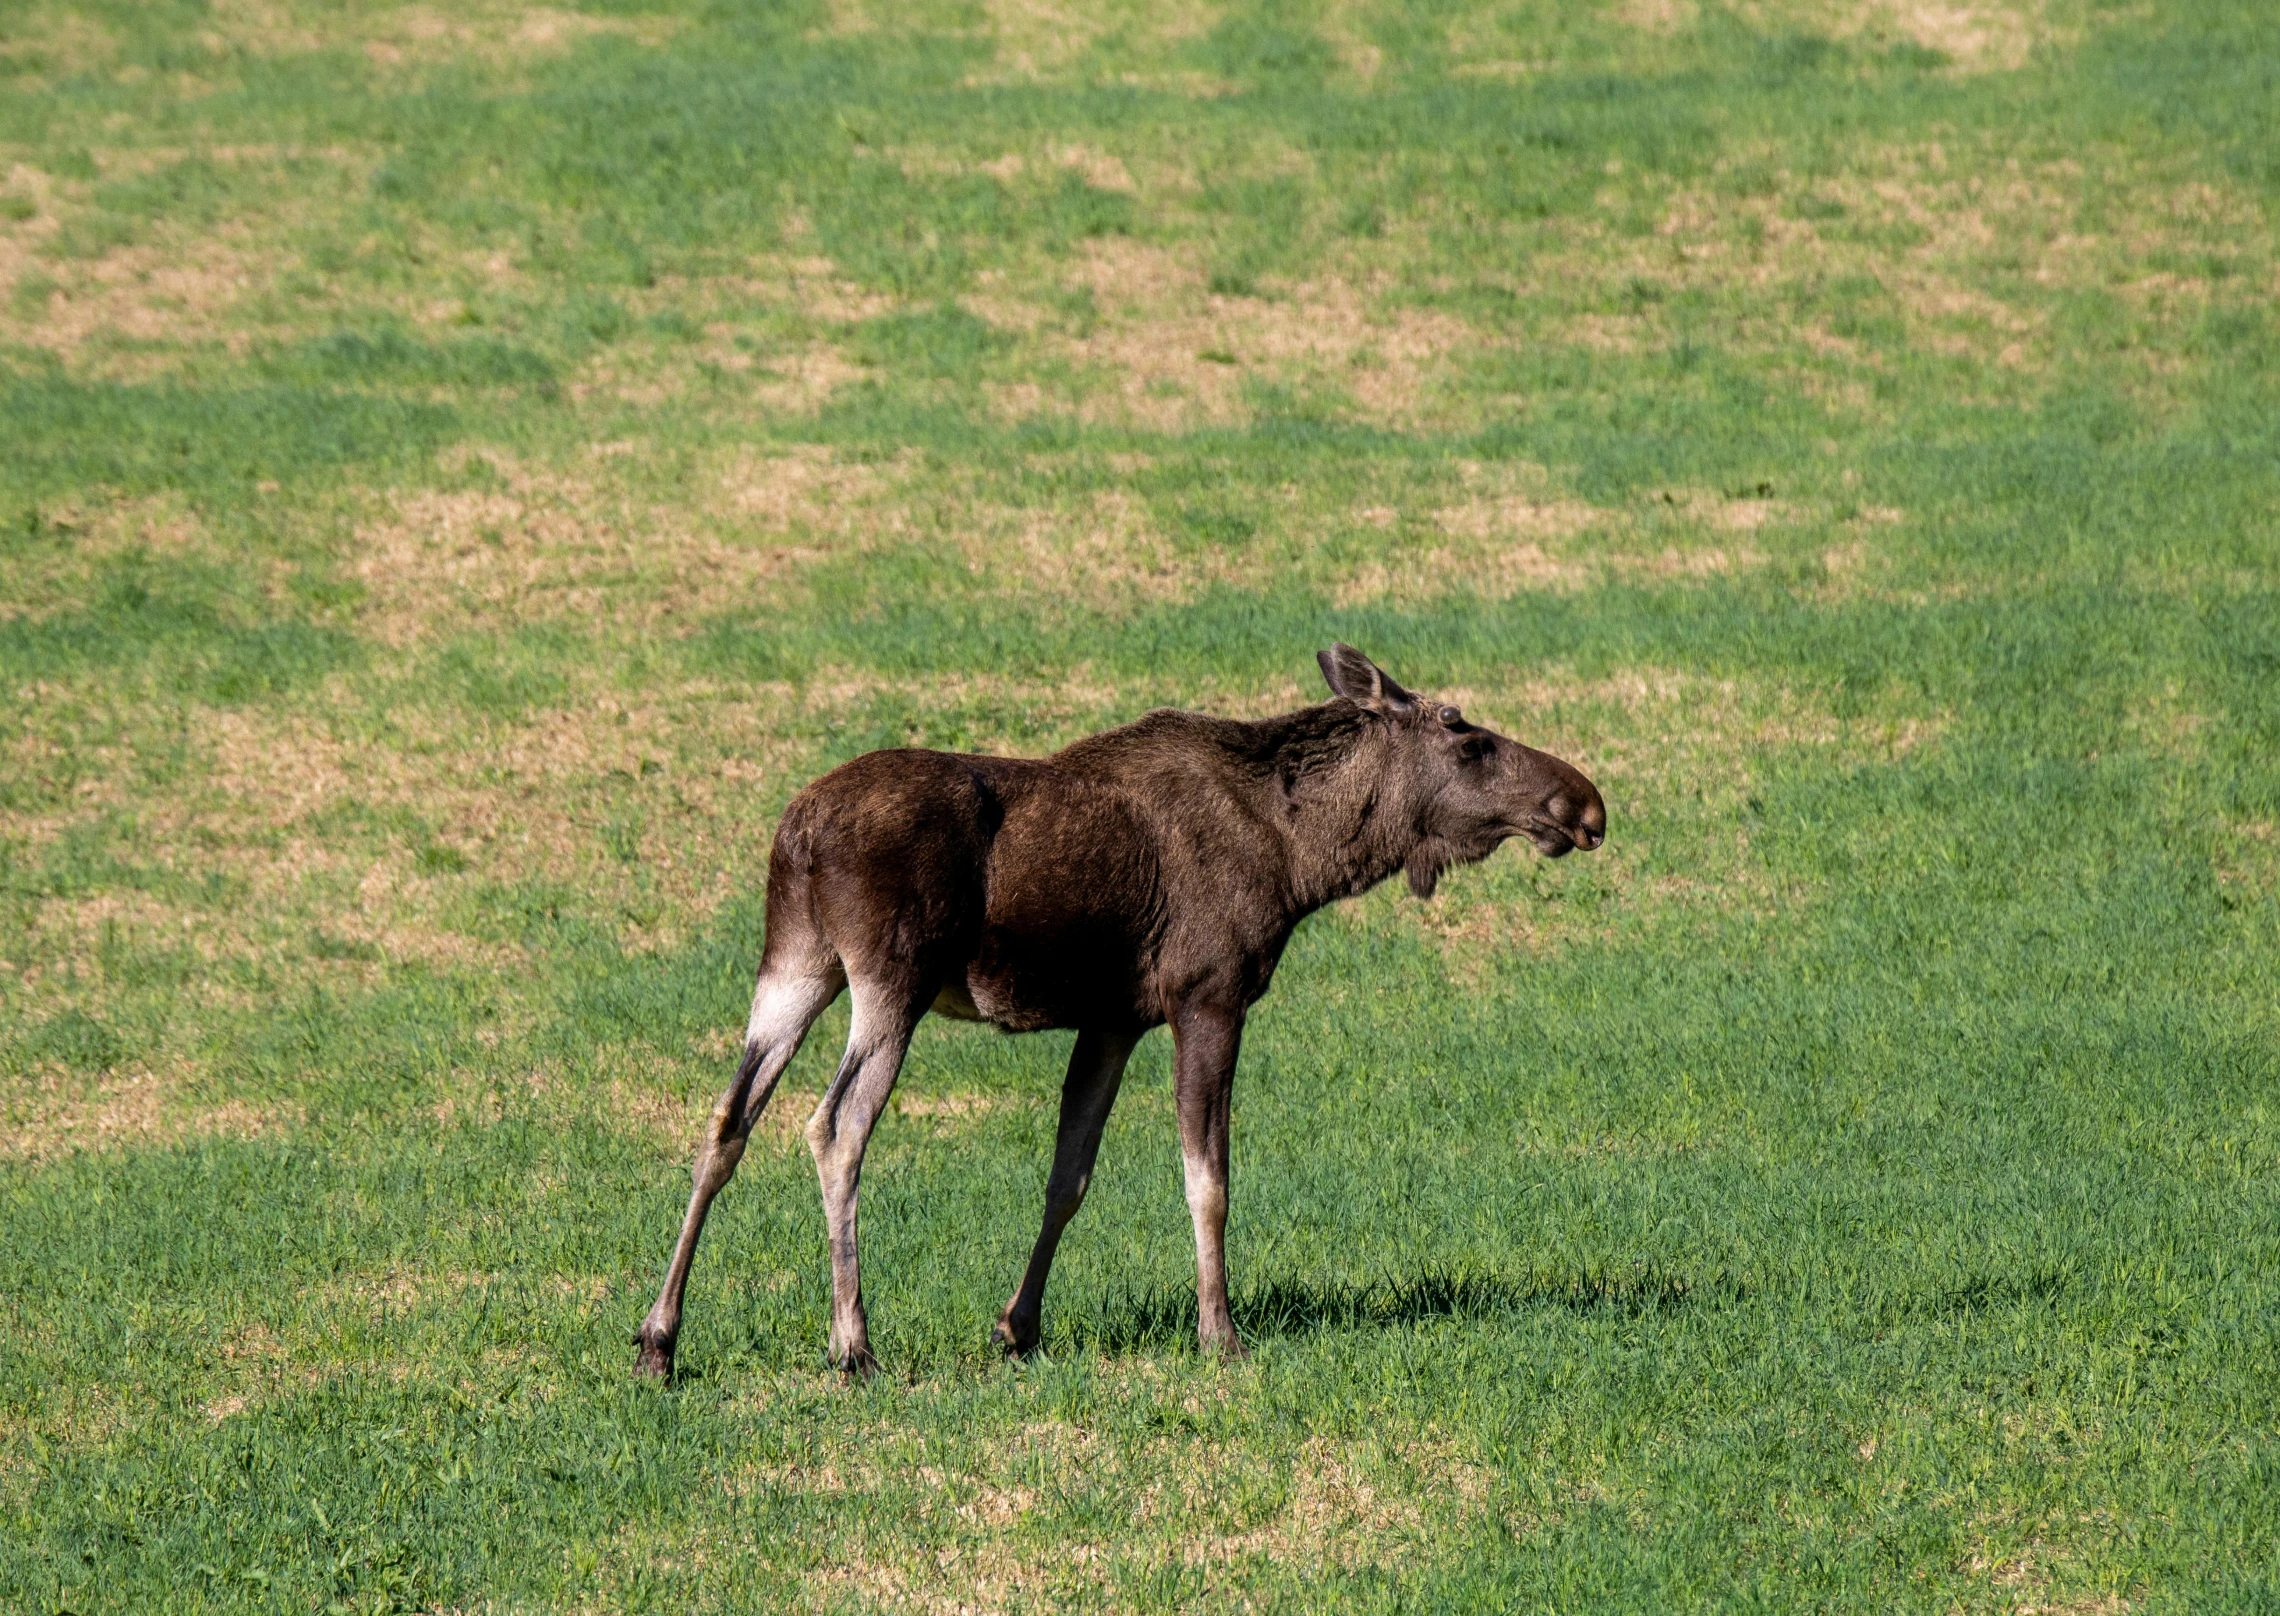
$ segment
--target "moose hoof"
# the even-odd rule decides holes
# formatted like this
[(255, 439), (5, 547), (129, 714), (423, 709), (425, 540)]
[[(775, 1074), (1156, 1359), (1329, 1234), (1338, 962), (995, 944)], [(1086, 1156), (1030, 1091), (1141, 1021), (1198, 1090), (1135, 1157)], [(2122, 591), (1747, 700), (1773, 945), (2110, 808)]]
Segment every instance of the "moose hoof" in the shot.
[(1025, 1359), (1037, 1353), (1039, 1347), (1040, 1331), (1035, 1321), (1028, 1322), (1025, 1327), (1019, 1325), (1009, 1316), (1000, 1319), (992, 1329), (992, 1341), (1005, 1356), (1015, 1359)]
[(845, 1350), (835, 1350), (829, 1355), (831, 1366), (849, 1379), (869, 1379), (880, 1373), (880, 1364), (866, 1344)]
[(1224, 1363), (1238, 1362), (1249, 1357), (1250, 1351), (1236, 1335), (1231, 1332), (1223, 1336), (1204, 1339), (1202, 1343), (1203, 1353)]
[(672, 1340), (653, 1340), (638, 1336), (634, 1339), (638, 1349), (635, 1372), (638, 1376), (663, 1382), (671, 1380), (673, 1370), (675, 1345)]

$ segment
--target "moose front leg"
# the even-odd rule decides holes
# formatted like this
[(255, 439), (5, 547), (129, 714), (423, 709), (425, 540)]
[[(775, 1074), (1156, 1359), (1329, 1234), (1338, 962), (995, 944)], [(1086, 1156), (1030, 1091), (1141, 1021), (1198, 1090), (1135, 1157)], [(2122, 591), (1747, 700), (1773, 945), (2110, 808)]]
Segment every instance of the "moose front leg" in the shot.
[(1105, 1124), (1116, 1099), (1123, 1071), (1138, 1038), (1130, 1032), (1081, 1031), (1074, 1047), (1064, 1085), (1055, 1155), (1048, 1181), (1043, 1224), (1020, 1286), (1008, 1303), (993, 1333), (997, 1344), (1010, 1355), (1023, 1356), (1035, 1350), (1040, 1336), (1042, 1299), (1060, 1237), (1086, 1195)]
[(1204, 1349), (1230, 1359), (1246, 1354), (1232, 1323), (1228, 1298), (1224, 1235), (1228, 1207), (1231, 1094), (1243, 1023), (1242, 1010), (1185, 1005), (1173, 1019), (1176, 1076), (1175, 1084), (1187, 1197), (1196, 1238), (1198, 1261), (1199, 1339)]

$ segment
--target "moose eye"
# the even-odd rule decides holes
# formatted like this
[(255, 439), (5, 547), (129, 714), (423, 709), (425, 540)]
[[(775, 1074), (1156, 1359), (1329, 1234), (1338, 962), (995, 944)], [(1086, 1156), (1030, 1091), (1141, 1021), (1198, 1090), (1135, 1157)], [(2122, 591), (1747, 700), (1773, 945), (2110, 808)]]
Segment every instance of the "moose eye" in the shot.
[(1454, 705), (1444, 705), (1438, 710), (1438, 719), (1444, 726), (1454, 728), (1463, 721), (1461, 711)]

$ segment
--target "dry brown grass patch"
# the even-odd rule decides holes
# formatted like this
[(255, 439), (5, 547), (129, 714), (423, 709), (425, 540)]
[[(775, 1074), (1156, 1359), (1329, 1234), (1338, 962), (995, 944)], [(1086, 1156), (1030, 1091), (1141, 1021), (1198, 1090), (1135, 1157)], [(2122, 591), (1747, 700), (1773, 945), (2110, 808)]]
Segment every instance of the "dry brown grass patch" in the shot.
[(1160, 70), (1146, 73), (1130, 71), (1117, 74), (1109, 82), (1152, 93), (1174, 95), (1194, 100), (1219, 99), (1241, 94), (1245, 88), (1240, 82), (1198, 70)]
[(1872, 44), (1904, 41), (1948, 56), (1952, 72), (1964, 75), (2019, 70), (2037, 47), (2070, 45), (2081, 38), (2081, 28), (2058, 21), (2053, 11), (2073, 12), (2075, 7), (2054, 5), (2051, 0), (1752, 0), (1738, 9), (1754, 25), (1811, 29), (1841, 40), (1862, 40)]
[(297, 1125), (303, 1118), (299, 1107), (285, 1102), (258, 1104), (241, 1098), (201, 1107), (193, 1098), (200, 1085), (196, 1069), (185, 1063), (159, 1071), (138, 1062), (102, 1077), (91, 1086), (50, 1064), (23, 1078), (7, 1108), (11, 1118), (0, 1126), (0, 1157), (36, 1165), (76, 1153), (169, 1147), (200, 1139), (256, 1139)]
[[(434, 879), (421, 874), (410, 851), (397, 851), (368, 864), (308, 838), (294, 837), (272, 851), (258, 836), (217, 857), (216, 864), (246, 878), (250, 898), (270, 917), (305, 916), (310, 929), (335, 947), (368, 951), (367, 959), (293, 960), (277, 972), (289, 980), (307, 975), (346, 976), (376, 984), (386, 967), (410, 964), (512, 980), (529, 965), (520, 945), (471, 937), (442, 923), (443, 895)], [(316, 900), (313, 893), (337, 890), (333, 877), (358, 873), (352, 902)], [(268, 955), (298, 940), (278, 937), (263, 948), (257, 934), (240, 945), (248, 954)], [(203, 827), (212, 831), (219, 816), (212, 816)]]
[(905, 1094), (898, 1092), (894, 1102), (896, 1111), (900, 1116), (937, 1122), (958, 1122), (967, 1121), (1003, 1109), (1007, 1103), (1005, 1096), (979, 1093)]
[[(891, 313), (900, 305), (893, 296), (868, 289), (843, 275), (832, 258), (814, 254), (769, 254), (755, 256), (749, 261), (750, 275), (719, 283), (717, 290), (741, 294), (762, 302), (787, 307), (820, 322), (843, 325)], [(786, 235), (800, 233), (787, 224)]]
[[(876, 475), (820, 455), (738, 456), (719, 469), (716, 501), (695, 511), (638, 492), (638, 466), (620, 466), (620, 457), (593, 457), (592, 469), (576, 473), (531, 469), (495, 453), (482, 456), (502, 472), (503, 487), (449, 491), (415, 490), (377, 497), (378, 513), (363, 527), (355, 574), (368, 590), (364, 614), (368, 630), (394, 647), (477, 628), (498, 629), (547, 620), (666, 624), (744, 607), (780, 595), (785, 575), (818, 558), (868, 513), (861, 497), (880, 485)], [(782, 542), (774, 536), (796, 533), (807, 542)]]
[(1077, 273), (1078, 281), (1102, 299), (1120, 305), (1143, 307), (1194, 296), (1204, 286), (1201, 271), (1172, 250), (1126, 238), (1087, 242)]
[(914, 462), (905, 460), (885, 469), (876, 464), (841, 462), (827, 450), (805, 446), (780, 455), (740, 451), (727, 460), (720, 470), (720, 486), (728, 509), (770, 531), (813, 530), (833, 531), (858, 521), (870, 524), (876, 507), (914, 471)]
[(36, 60), (67, 75), (89, 73), (116, 60), (120, 43), (119, 34), (95, 20), (67, 6), (37, 5), (12, 15), (4, 33), (0, 33), (0, 62), (10, 74), (19, 75), (19, 90), (36, 88), (38, 79), (27, 85), (22, 79), (29, 76), (25, 63)]
[[(386, 643), (399, 648), (436, 633), (463, 629), (490, 617), (507, 623), (533, 614), (541, 580), (557, 569), (575, 579), (579, 569), (570, 556), (608, 555), (612, 549), (609, 532), (560, 507), (533, 511), (525, 495), (486, 491), (440, 492), (419, 491), (394, 498), (393, 519), (362, 531), (354, 571), (368, 588), (367, 627)], [(592, 616), (600, 591), (588, 591), (584, 598), (556, 604), (579, 616)]]
[(1373, 20), (1349, 0), (1331, 0), (1317, 12), (1322, 37), (1335, 53), (1349, 86), (1366, 94), (1372, 88), (1384, 61), (1384, 50), (1368, 38)]
[(2212, 862), (2219, 884), (2255, 897), (2268, 898), (2280, 893), (2280, 825), (2271, 820), (2224, 822), (2216, 838)]
[[(1355, 1441), (1320, 1436), (1289, 1452), (1167, 1436), (1125, 1445), (1059, 1420), (1038, 1420), (958, 1464), (939, 1462), (927, 1453), (865, 1452), (866, 1432), (838, 1432), (810, 1459), (751, 1470), (731, 1481), (732, 1489), (841, 1497), (910, 1490), (917, 1513), (947, 1530), (951, 1541), (938, 1548), (877, 1539), (857, 1546), (834, 1581), (889, 1609), (968, 1610), (1106, 1582), (1116, 1566), (1210, 1568), (1259, 1562), (1297, 1566), (1386, 1567), (1420, 1548), (1437, 1525), (1477, 1521), (1496, 1508), (1496, 1479), (1441, 1437)], [(1038, 1500), (1029, 1478), (1039, 1473), (1147, 1477), (1133, 1510), (1141, 1540), (1120, 1548), (1080, 1541), (1028, 1539)]]
[[(516, 722), (467, 722), (455, 713), (399, 708), (385, 727), (350, 721), (336, 731), (292, 713), (253, 709), (201, 716), (191, 739), (216, 760), (206, 782), (185, 799), (141, 806), (143, 832), (185, 851), (181, 873), (223, 872), (244, 883), (247, 900), (226, 912), (159, 909), (148, 915), (55, 914), (42, 921), (42, 947), (55, 957), (84, 958), (104, 923), (163, 944), (179, 937), (213, 959), (257, 961), (276, 982), (340, 978), (374, 983), (405, 962), (519, 982), (528, 963), (516, 945), (462, 934), (448, 916), (465, 880), (571, 882), (601, 905), (625, 905), (622, 943), (636, 951), (671, 946), (731, 895), (761, 880), (769, 807), (805, 772), (811, 741), (786, 736), (784, 720), (797, 710), (792, 692), (692, 685), (628, 706), (605, 694)], [(468, 874), (434, 870), (419, 860), (411, 836), (316, 837), (304, 825), (311, 816), (342, 805), (407, 815), (423, 837), (460, 855)], [(625, 812), (646, 823), (639, 870), (620, 862), (603, 838), (610, 816)], [(242, 973), (203, 972), (186, 990), (201, 1001), (236, 1003)]]
[(1622, 0), (1617, 13), (1628, 26), (1657, 34), (1676, 33), (1692, 25), (1698, 15), (1694, 0)]
[[(1342, 606), (1382, 599), (1422, 600), (1465, 591), (1498, 600), (1530, 590), (1573, 591), (1611, 582), (1710, 578), (1762, 564), (1765, 556), (1739, 539), (1768, 526), (1803, 519), (1797, 507), (1765, 498), (1729, 497), (1705, 490), (1669, 490), (1626, 508), (1600, 507), (1556, 493), (1541, 467), (1520, 467), (1491, 476), (1474, 466), (1466, 479), (1480, 491), (1431, 513), (1444, 543), (1404, 554), (1370, 556), (1333, 585), (1333, 598)], [(1719, 543), (1704, 544), (1704, 534), (1729, 536)]]
[[(222, 968), (260, 960), (286, 982), (302, 978), (298, 963), (285, 960), (277, 938), (266, 931), (274, 917), (249, 915), (243, 906), (227, 912), (169, 904), (147, 894), (129, 892), (41, 900), (21, 938), (28, 962), (14, 968), (18, 1009), (44, 1016), (86, 1006), (90, 991), (100, 996), (115, 986), (107, 960), (115, 949), (158, 954), (190, 969), (179, 990), (183, 1008), (248, 1009), (256, 1002), (238, 973)], [(196, 1062), (162, 1044), (139, 1051), (142, 1058), (172, 1071), (195, 1069)], [(159, 821), (153, 814), (140, 827), (156, 841), (166, 843), (185, 828), (181, 821)], [(200, 863), (177, 853), (171, 862), (177, 873), (200, 869)]]
[(217, 793), (251, 811), (265, 828), (287, 829), (306, 816), (340, 799), (353, 785), (342, 765), (343, 743), (312, 719), (299, 716), (257, 719), (240, 710), (221, 710), (204, 715), (203, 724), (214, 767), (209, 782)]
[(976, 289), (957, 300), (962, 308), (1000, 330), (1021, 336), (1034, 335), (1051, 317), (1052, 311), (1046, 306), (1023, 295), (1024, 287), (1020, 280), (1002, 271), (990, 270), (977, 277)]
[(733, 327), (716, 322), (703, 343), (688, 347), (641, 341), (622, 342), (594, 354), (582, 363), (566, 389), (575, 403), (603, 399), (652, 409), (729, 378), (737, 378), (749, 402), (763, 412), (789, 417), (811, 416), (842, 386), (867, 374), (833, 343), (817, 340), (765, 356), (748, 351), (733, 340)]
[[(1124, 194), (1137, 193), (1138, 185), (1122, 157), (1081, 143), (1066, 145), (1048, 145), (1037, 161), (1019, 152), (1007, 152), (998, 158), (971, 165), (956, 159), (936, 159), (941, 165), (937, 172), (980, 172), (1009, 185), (1034, 169), (1060, 169), (1076, 173), (1093, 189)], [(906, 173), (911, 172), (912, 158), (903, 158)]]
[(761, 368), (770, 379), (753, 387), (755, 400), (770, 410), (787, 415), (811, 415), (822, 408), (840, 387), (863, 376), (863, 368), (847, 359), (833, 344), (818, 342), (762, 362)]
[(991, 417), (1003, 424), (1016, 424), (1036, 418), (1048, 410), (1049, 396), (1042, 386), (1034, 382), (990, 383), (983, 385), (984, 398)]
[(604, 1114), (626, 1132), (656, 1139), (667, 1155), (677, 1159), (694, 1146), (710, 1108), (700, 1108), (673, 1089), (664, 1089), (634, 1078), (612, 1078)]
[(966, 78), (968, 86), (1034, 83), (1068, 78), (1101, 36), (1114, 29), (1123, 54), (1142, 59), (1158, 56), (1183, 41), (1208, 33), (1220, 12), (1217, 6), (1190, 0), (1154, 5), (1073, 6), (1050, 0), (985, 0), (986, 32), (995, 46), (992, 64)]
[(2211, 719), (2189, 703), (2185, 692), (2174, 682), (2168, 682), (2161, 690), (2134, 701), (2124, 716), (2124, 732), (2140, 746), (2181, 762), (2200, 762), (2206, 749), (2203, 734)]
[(1178, 251), (1119, 238), (1090, 244), (1077, 278), (1101, 300), (1103, 317), (1090, 335), (1061, 342), (1063, 355), (1110, 378), (1111, 391), (1086, 401), (1082, 414), (1164, 430), (1233, 423), (1249, 417), (1243, 390), (1251, 377), (1342, 390), (1366, 419), (1391, 423), (1414, 421), (1429, 411), (1433, 382), (1452, 356), (1494, 347), (1497, 339), (1452, 316), (1428, 309), (1374, 309), (1359, 288), (1333, 276), (1297, 285), (1272, 298), (1212, 294), (1200, 265)]
[(1793, 505), (1766, 497), (1731, 496), (1704, 489), (1669, 489), (1655, 497), (1665, 518), (1695, 523), (1719, 531), (1736, 534), (1752, 533), (1769, 526), (1796, 523), (1803, 514)]
[(1124, 491), (1111, 489), (1040, 510), (980, 505), (959, 526), (959, 543), (970, 568), (1022, 588), (1114, 612), (1152, 603), (1185, 601), (1210, 584), (1233, 580), (1241, 557), (1230, 549), (1180, 549), (1155, 525), (1144, 503)]
[[(1304, 1445), (1287, 1467), (1288, 1502), (1269, 1522), (1244, 1532), (1185, 1533), (1177, 1547), (1178, 1559), (1190, 1566), (1236, 1563), (1255, 1558), (1282, 1564), (1334, 1564), (1346, 1568), (1389, 1566), (1424, 1542), (1429, 1528), (1425, 1499), (1445, 1509), (1453, 1500), (1461, 1517), (1476, 1517), (1485, 1510), (1493, 1486), (1487, 1473), (1459, 1457), (1452, 1443), (1429, 1441), (1400, 1444), (1315, 1437)], [(1208, 1511), (1210, 1489), (1207, 1483), (1194, 1501)]]
[(1419, 599), (1466, 590), (1501, 599), (1531, 589), (1581, 589), (1595, 581), (1597, 573), (1588, 561), (1554, 553), (1545, 547), (1612, 524), (1614, 514), (1578, 501), (1507, 494), (1435, 511), (1434, 522), (1454, 543), (1413, 555), (1369, 558), (1333, 588), (1333, 598), (1342, 608), (1381, 599)]
[(2095, 1594), (2062, 1592), (2058, 1586), (2068, 1567), (2080, 1559), (2076, 1553), (2050, 1545), (2038, 1535), (2013, 1546), (2000, 1546), (1988, 1540), (2011, 1524), (2007, 1511), (1984, 1513), (1971, 1524), (1981, 1533), (1981, 1543), (1963, 1563), (1964, 1570), (1983, 1579), (2003, 1597), (2005, 1608), (2022, 1616), (2119, 1616), (2130, 1608), (2130, 1602), (2118, 1593)]
[(1508, 494), (1485, 498), (1477, 498), (1435, 511), (1435, 524), (1452, 539), (1480, 542), (1499, 542), (1517, 538), (1554, 542), (1613, 524), (1617, 513), (1576, 500), (1523, 494)]
[[(45, 900), (25, 936), (31, 959), (70, 962), (70, 975), (29, 964), (16, 973), (24, 1004), (51, 1013), (82, 1004), (91, 991), (99, 1004), (112, 985), (108, 961), (117, 949), (129, 960), (163, 958), (185, 974), (177, 990), (182, 1008), (249, 1011), (299, 987), (364, 988), (403, 964), (493, 974), (512, 981), (527, 963), (519, 947), (465, 936), (444, 924), (441, 884), (418, 870), (409, 851), (353, 852), (298, 830), (306, 816), (343, 801), (384, 801), (387, 784), (372, 798), (359, 795), (369, 776), (360, 755), (326, 776), (291, 762), (291, 735), (277, 748), (278, 767), (250, 789), (201, 788), (185, 800), (139, 804), (138, 830), (154, 844), (176, 850), (166, 862), (171, 874), (184, 882), (227, 876), (243, 897), (225, 908), (131, 893)], [(146, 1056), (169, 1070), (187, 1060), (163, 1042)]]
[(1061, 73), (1091, 48), (1103, 25), (1082, 10), (1047, 0), (984, 0), (997, 55), (993, 73), (999, 82), (1032, 81)]
[[(611, 1069), (627, 1073), (611, 1078), (597, 1105), (595, 1098), (564, 1091), (561, 1104), (568, 1109), (581, 1109), (613, 1129), (648, 1140), (664, 1159), (683, 1165), (691, 1160), (706, 1131), (715, 1102), (726, 1088), (733, 1063), (724, 1064), (692, 1088), (687, 1070), (678, 1064), (636, 1051), (603, 1051), (596, 1057)], [(753, 1139), (781, 1151), (803, 1146), (803, 1130), (817, 1099), (815, 1092), (780, 1085), (754, 1129)]]
[(221, 49), (235, 48), (261, 58), (300, 54), (347, 45), (361, 49), (368, 60), (382, 69), (423, 66), (462, 59), (503, 66), (563, 52), (586, 39), (612, 34), (649, 47), (661, 44), (680, 28), (680, 19), (661, 15), (610, 17), (544, 7), (474, 3), (443, 8), (421, 5), (362, 9), (310, 18), (296, 8), (266, 0), (217, 0), (211, 11), (214, 25), (210, 38)]
[[(16, 226), (0, 225), (0, 276), (11, 288), (36, 276), (52, 285), (41, 308), (29, 314), (0, 303), (0, 338), (47, 351), (67, 363), (79, 361), (88, 345), (102, 339), (174, 349), (218, 341), (234, 352), (243, 352), (252, 339), (232, 323), (241, 303), (269, 287), (286, 260), (251, 245), (242, 226), (191, 239), (118, 249), (94, 260), (68, 263), (37, 257), (37, 248), (60, 227), (53, 215), (42, 215)], [(139, 380), (170, 359), (114, 354), (88, 368), (109, 380)]]
[[(573, 881), (602, 903), (641, 901), (659, 911), (658, 921), (626, 930), (627, 947), (662, 948), (764, 868), (764, 805), (803, 771), (810, 743), (782, 732), (790, 692), (723, 691), (697, 684), (630, 708), (606, 696), (531, 715), (528, 721), (467, 726), (424, 714), (404, 720), (402, 734), (372, 757), (379, 769), (398, 769), (406, 796), (464, 855), (470, 869), (494, 880)], [(608, 854), (600, 841), (604, 812), (595, 800), (597, 786), (607, 786), (622, 803), (670, 825), (671, 835), (644, 843), (640, 880)], [(408, 872), (397, 892), (416, 900), (435, 884)]]
[[(1872, 281), (1905, 319), (1905, 345), (1986, 366), (1997, 393), (2017, 393), (2005, 370), (2041, 376), (2059, 356), (2050, 323), (2051, 292), (2122, 292), (2158, 312), (2165, 300), (2197, 302), (2207, 293), (2174, 268), (2178, 257), (2226, 256), (2241, 271), (2270, 261), (2263, 207), (2243, 188), (2182, 176), (2125, 149), (2087, 149), (2077, 157), (2035, 162), (1933, 141), (1858, 146), (1828, 170), (1810, 176), (1787, 171), (1779, 150), (1735, 150), (1720, 165), (1768, 170), (1745, 195), (1714, 185), (1676, 187), (1659, 200), (1659, 228), (1652, 239), (1630, 238), (1607, 217), (1567, 217), (1548, 227), (1560, 245), (1539, 255), (1533, 277), (1548, 334), (1570, 343), (1616, 352), (1644, 352), (1672, 339), (1659, 309), (1611, 311), (1640, 284), (1734, 297), (1744, 309), (1762, 309), (1785, 286)], [(1813, 357), (1798, 385), (1854, 413), (1875, 415), (1874, 397), (1845, 385), (1890, 364), (1878, 341), (1833, 333), (1825, 321), (1744, 314), (1726, 339), (1744, 352), (1808, 351)], [(2173, 391), (2186, 324), (2153, 329), (2127, 352), (2158, 396)], [(2104, 195), (2120, 212), (2102, 234), (2084, 233), (2083, 208)]]

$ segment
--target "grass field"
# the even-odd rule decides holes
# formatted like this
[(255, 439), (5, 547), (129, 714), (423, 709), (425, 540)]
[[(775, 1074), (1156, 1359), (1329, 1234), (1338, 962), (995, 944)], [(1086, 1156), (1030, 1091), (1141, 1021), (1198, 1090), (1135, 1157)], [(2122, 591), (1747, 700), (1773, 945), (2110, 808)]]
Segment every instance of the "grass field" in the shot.
[[(2265, 0), (1521, 0), (1482, 6), (1020, 0), (635, 9), (4, 1), (0, 31), (0, 1607), (9, 1610), (2275, 1610), (2280, 1600), (2280, 35)], [(1418, 903), (1399, 884), (1307, 923), (1252, 1023), (1237, 1091), (1232, 1268), (1247, 1363), (1200, 1358), (1163, 1036), (1143, 1044), (1048, 1304), (1045, 1358), (1009, 1368), (985, 1344), (1035, 1231), (1067, 1041), (927, 1023), (872, 1153), (863, 1233), (878, 1381), (823, 1371), (828, 1282), (815, 1180), (797, 1131), (846, 1023), (827, 1017), (712, 1220), (671, 1391), (634, 1382), (631, 1356), (747, 1006), (769, 829), (791, 792), (831, 764), (887, 743), (1034, 753), (1165, 703), (1254, 715), (1317, 699), (1312, 652), (1335, 637), (1596, 776), (1612, 810), (1607, 849), (1553, 866), (1515, 846)]]

